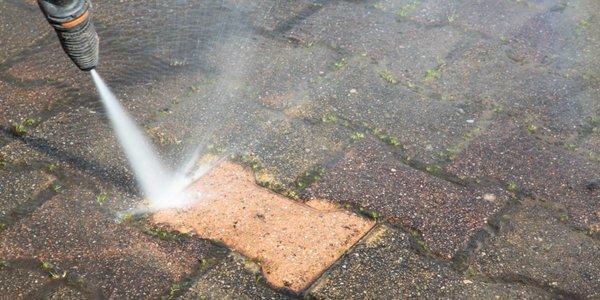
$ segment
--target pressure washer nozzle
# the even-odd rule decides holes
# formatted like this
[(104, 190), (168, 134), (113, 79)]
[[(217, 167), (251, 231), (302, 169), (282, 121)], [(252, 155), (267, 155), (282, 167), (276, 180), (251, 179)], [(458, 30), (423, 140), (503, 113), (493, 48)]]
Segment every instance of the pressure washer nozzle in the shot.
[(66, 53), (79, 69), (86, 71), (93, 69), (97, 66), (99, 58), (98, 49), (99, 39), (92, 21), (91, 12), (91, 4), (89, 0), (38, 0), (38, 4), (49, 22), (56, 32), (63, 48)]

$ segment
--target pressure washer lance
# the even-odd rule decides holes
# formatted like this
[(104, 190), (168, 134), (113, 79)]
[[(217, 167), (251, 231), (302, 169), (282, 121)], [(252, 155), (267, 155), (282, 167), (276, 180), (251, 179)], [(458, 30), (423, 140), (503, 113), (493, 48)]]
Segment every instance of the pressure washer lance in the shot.
[(94, 26), (92, 22), (91, 11), (92, 6), (89, 0), (38, 0), (38, 4), (50, 24), (55, 30), (61, 43), (62, 47), (71, 60), (76, 64), (78, 68), (84, 71), (88, 71), (95, 68), (98, 63), (98, 48), (99, 40)]

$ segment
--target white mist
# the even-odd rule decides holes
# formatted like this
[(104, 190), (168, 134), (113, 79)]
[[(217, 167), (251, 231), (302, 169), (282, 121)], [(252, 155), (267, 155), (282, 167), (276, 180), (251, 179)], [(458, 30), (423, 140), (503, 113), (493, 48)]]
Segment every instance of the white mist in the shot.
[(184, 192), (187, 185), (190, 181), (182, 172), (173, 172), (164, 166), (151, 143), (127, 113), (96, 71), (91, 69), (91, 74), (99, 94), (104, 107), (110, 120), (111, 125), (119, 141), (133, 171), (138, 184), (145, 196), (151, 201), (151, 205), (150, 209), (160, 209), (172, 207), (180, 207), (185, 206), (188, 201), (187, 196)]

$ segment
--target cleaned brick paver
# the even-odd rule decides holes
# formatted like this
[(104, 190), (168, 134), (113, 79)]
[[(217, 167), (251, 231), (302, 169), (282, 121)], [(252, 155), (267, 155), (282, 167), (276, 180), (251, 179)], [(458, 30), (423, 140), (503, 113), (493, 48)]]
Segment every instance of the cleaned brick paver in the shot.
[[(321, 298), (596, 298), (599, 290), (600, 184), (600, 2), (593, 0), (495, 1), (491, 0), (271, 1), (94, 1), (96, 26), (101, 39), (101, 74), (158, 147), (164, 159), (175, 164), (196, 151), (224, 156), (232, 154), (251, 167), (245, 182), (254, 187), (253, 179), (276, 198), (303, 208), (309, 198), (324, 198), (342, 205), (342, 215), (357, 213), (376, 220), (376, 227), (360, 241), (353, 240), (335, 255), (339, 260), (292, 292), (269, 280), (268, 263), (236, 246), (154, 226), (145, 215), (130, 216), (124, 212), (144, 202), (108, 124), (89, 77), (69, 62), (34, 1), (0, 1), (0, 288), (4, 296), (12, 298), (286, 298), (302, 296)], [(333, 229), (341, 223), (328, 221), (323, 223)]]
[(187, 209), (166, 210), (152, 215), (152, 221), (161, 224), (165, 224), (181, 232), (193, 232), (205, 238), (218, 240), (253, 259), (259, 261), (267, 280), (276, 287), (289, 289), (295, 292), (301, 292), (359, 239), (374, 226), (372, 222), (335, 207), (325, 210), (320, 210), (321, 205), (327, 207), (326, 200), (319, 200), (319, 206), (304, 205), (276, 194), (256, 184), (251, 173), (240, 166), (229, 162), (223, 162), (216, 166), (191, 187), (198, 195), (197, 202)]

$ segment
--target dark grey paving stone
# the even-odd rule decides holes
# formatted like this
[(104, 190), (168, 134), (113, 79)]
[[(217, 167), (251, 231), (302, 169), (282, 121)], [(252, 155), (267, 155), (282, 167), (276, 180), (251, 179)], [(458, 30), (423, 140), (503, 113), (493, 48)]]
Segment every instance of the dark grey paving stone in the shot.
[(357, 55), (363, 55), (384, 63), (386, 67), (395, 72), (397, 76), (406, 81), (418, 82), (425, 75), (426, 71), (437, 66), (439, 60), (444, 59), (465, 39), (469, 36), (462, 30), (446, 26), (429, 27), (413, 22), (403, 22), (393, 13), (389, 13), (373, 7), (378, 7), (379, 3), (369, 5), (362, 2), (346, 1), (328, 5), (291, 30), (288, 36), (293, 37), (305, 42), (320, 43), (341, 51)]
[(586, 228), (598, 223), (600, 219), (600, 190), (587, 187), (599, 179), (600, 169), (599, 165), (583, 157), (547, 143), (535, 137), (525, 129), (521, 128), (512, 121), (508, 119), (496, 122), (487, 132), (476, 139), (462, 152), (453, 164), (448, 167), (449, 171), (458, 175), (470, 178), (490, 178), (501, 182), (506, 185), (518, 188), (540, 200), (547, 200), (559, 203), (564, 206), (569, 222), (579, 227)]
[(487, 188), (477, 189), (460, 186), (412, 168), (399, 161), (386, 147), (372, 140), (368, 139), (352, 147), (335, 166), (327, 170), (322, 179), (317, 182), (307, 190), (308, 197), (326, 199), (343, 204), (350, 204), (379, 212), (384, 219), (399, 223), (408, 228), (415, 229), (422, 235), (427, 247), (436, 254), (445, 258), (450, 258), (458, 251), (464, 248), (472, 237), (487, 224), (487, 220), (500, 210), (508, 200), (507, 194), (498, 188)]
[(30, 45), (34, 44), (39, 40), (50, 36), (51, 30), (43, 16), (40, 14), (39, 9), (34, 3), (30, 3), (18, 1), (3, 1), (0, 5), (0, 9), (3, 13), (0, 16), (0, 37), (2, 35), (3, 45), (0, 51), (0, 64), (8, 59), (13, 55), (18, 52), (28, 48)]
[(15, 170), (10, 167), (0, 170), (0, 175), (3, 179), (0, 183), (0, 218), (0, 230), (3, 230), (8, 224), (13, 223), (20, 218), (28, 213), (34, 211), (37, 207), (36, 199), (42, 191), (50, 187), (55, 177), (46, 173), (42, 170)]
[(506, 280), (528, 282), (551, 289), (555, 289), (565, 297), (594, 299), (600, 295), (600, 262), (597, 255), (600, 250), (600, 242), (586, 235), (582, 232), (571, 229), (561, 219), (562, 213), (550, 202), (543, 202), (532, 200), (526, 200), (518, 212), (505, 218), (507, 223), (497, 236), (490, 239), (478, 252), (475, 259), (475, 267), (485, 275)]
[[(0, 271), (5, 277), (14, 274), (41, 272), (47, 276), (54, 274), (56, 280), (74, 281), (83, 290), (99, 297), (135, 298), (144, 297), (156, 298), (166, 293), (170, 286), (196, 273), (200, 259), (218, 259), (223, 256), (223, 250), (206, 241), (195, 239), (189, 239), (181, 243), (160, 240), (144, 233), (127, 221), (116, 223), (117, 217), (105, 213), (96, 201), (94, 193), (84, 188), (66, 189), (60, 194), (47, 201), (27, 218), (21, 220), (3, 232), (0, 238), (0, 247), (1, 259), (11, 266)], [(45, 291), (34, 282), (27, 281), (22, 283), (15, 283), (15, 287), (20, 287), (4, 295), (10, 298), (17, 297), (19, 293)], [(44, 268), (43, 261), (49, 264)]]
[(437, 262), (421, 256), (411, 251), (409, 239), (407, 235), (384, 225), (377, 228), (358, 245), (348, 253), (315, 284), (308, 293), (318, 299), (361, 299), (365, 298), (378, 299), (413, 298), (459, 298), (482, 299), (507, 298), (545, 299), (551, 298), (552, 294), (539, 288), (516, 283), (505, 283), (501, 282), (493, 283), (479, 281), (465, 277), (455, 272), (445, 264)]
[(248, 260), (242, 257), (238, 254), (233, 253), (196, 280), (185, 294), (180, 298), (185, 299), (293, 299), (293, 298), (270, 288), (266, 285), (264, 280), (260, 275), (260, 267), (256, 266), (256, 263)]

